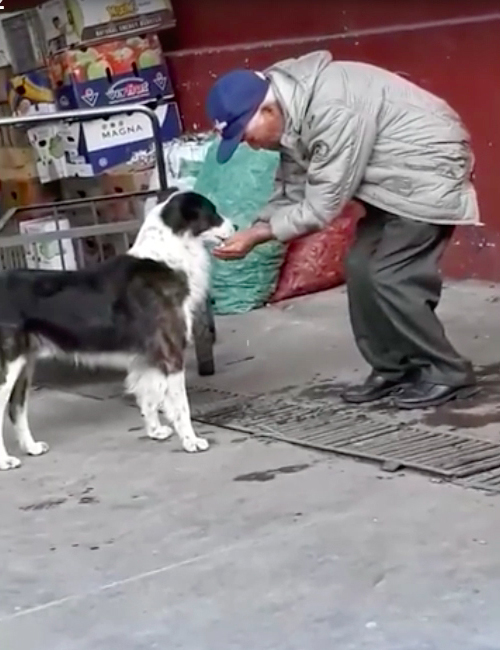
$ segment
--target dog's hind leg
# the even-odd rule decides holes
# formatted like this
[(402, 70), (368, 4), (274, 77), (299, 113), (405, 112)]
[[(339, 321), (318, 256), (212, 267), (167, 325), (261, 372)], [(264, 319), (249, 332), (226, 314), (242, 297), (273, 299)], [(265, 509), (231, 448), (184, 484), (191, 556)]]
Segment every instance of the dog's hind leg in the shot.
[(146, 369), (137, 369), (133, 370), (128, 374), (126, 382), (126, 390), (135, 396), (140, 411), (145, 423), (146, 433), (151, 439), (163, 441), (169, 438), (173, 433), (173, 429), (169, 426), (161, 423), (159, 415), (161, 409), (163, 405), (166, 386), (165, 376), (158, 370), (151, 368)]
[(36, 442), (33, 438), (30, 428), (28, 418), (28, 396), (34, 372), (34, 358), (28, 358), (18, 377), (10, 396), (9, 407), (9, 416), (14, 426), (20, 448), (25, 453), (32, 456), (38, 456), (46, 453), (49, 449), (48, 445), (44, 442)]
[(2, 382), (0, 385), (0, 471), (18, 468), (22, 464), (18, 458), (8, 455), (5, 446), (3, 438), (3, 427), (5, 414), (13, 388), (18, 378), (26, 363), (26, 359), (23, 355), (13, 361), (7, 362), (3, 365), (3, 371)]
[(209, 444), (207, 440), (196, 435), (192, 425), (188, 398), (186, 390), (185, 377), (185, 372), (182, 370), (170, 373), (166, 377), (166, 393), (164, 399), (164, 410), (167, 417), (181, 440), (184, 449), (188, 452), (206, 451), (209, 447)]

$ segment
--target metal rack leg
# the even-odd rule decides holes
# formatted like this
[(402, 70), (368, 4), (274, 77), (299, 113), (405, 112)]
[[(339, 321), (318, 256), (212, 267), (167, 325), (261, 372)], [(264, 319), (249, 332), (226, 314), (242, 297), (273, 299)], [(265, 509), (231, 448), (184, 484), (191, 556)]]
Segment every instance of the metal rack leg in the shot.
[(215, 328), (212, 305), (209, 297), (204, 305), (201, 306), (194, 320), (193, 329), (193, 333), (194, 343), (197, 361), (198, 372), (200, 376), (210, 376), (215, 374), (215, 368), (213, 348), (215, 340)]

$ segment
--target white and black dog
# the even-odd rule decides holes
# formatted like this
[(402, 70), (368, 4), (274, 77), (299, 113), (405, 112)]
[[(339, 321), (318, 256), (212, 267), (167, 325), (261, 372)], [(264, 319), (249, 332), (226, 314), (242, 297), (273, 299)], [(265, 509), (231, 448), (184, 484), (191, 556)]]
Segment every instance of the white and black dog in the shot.
[[(77, 271), (52, 271), (14, 270), (0, 274), (0, 471), (19, 467), (20, 459), (8, 455), (3, 440), (4, 413), (8, 408), (22, 452), (36, 456), (45, 453), (49, 446), (33, 439), (27, 417), (27, 397), (36, 359), (43, 356), (59, 357), (90, 366), (116, 367), (127, 371), (126, 387), (128, 392), (134, 394), (144, 420), (147, 433), (153, 439), (164, 440), (174, 432), (178, 434), (185, 450), (191, 452), (208, 449), (208, 441), (195, 435), (192, 425), (185, 384), (184, 359), (186, 347), (190, 340), (194, 314), (206, 297), (209, 282), (210, 260), (205, 243), (219, 243), (234, 233), (231, 222), (221, 217), (209, 199), (192, 192), (173, 192), (165, 202), (155, 206), (147, 215), (132, 248), (125, 254), (88, 269)], [(164, 414), (170, 425), (160, 423), (160, 412)]]

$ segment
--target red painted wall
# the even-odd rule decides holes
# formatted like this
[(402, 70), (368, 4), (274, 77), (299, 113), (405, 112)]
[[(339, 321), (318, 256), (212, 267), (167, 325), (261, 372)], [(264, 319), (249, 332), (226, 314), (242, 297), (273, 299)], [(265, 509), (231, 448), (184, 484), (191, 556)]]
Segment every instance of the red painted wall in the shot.
[(342, 0), (251, 0), (173, 0), (178, 22), (175, 32), (165, 37), (164, 42), (179, 98), (186, 128), (207, 127), (203, 109), (204, 97), (214, 77), (235, 66), (264, 67), (277, 60), (318, 49), (329, 49), (336, 58), (363, 60), (406, 74), (414, 81), (447, 99), (462, 115), (472, 134), (477, 160), (477, 184), (485, 228), (459, 228), (445, 260), (445, 272), (454, 277), (471, 277), (500, 281), (500, 0), (477, 0), (473, 3), (463, 0)]

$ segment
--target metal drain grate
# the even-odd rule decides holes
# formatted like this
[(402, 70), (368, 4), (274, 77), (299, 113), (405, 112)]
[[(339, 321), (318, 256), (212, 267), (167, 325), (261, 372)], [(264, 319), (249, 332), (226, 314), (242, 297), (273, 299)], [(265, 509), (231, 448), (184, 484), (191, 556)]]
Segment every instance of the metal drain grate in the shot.
[(472, 475), (464, 479), (459, 481), (460, 484), (467, 487), (484, 490), (490, 492), (500, 492), (500, 469), (498, 466), (492, 469)]
[(248, 397), (209, 387), (190, 386), (188, 389), (188, 394), (191, 410), (194, 412), (199, 409), (203, 409), (209, 406), (214, 407), (215, 405), (219, 406), (232, 402), (236, 402), (244, 399), (248, 399)]
[(351, 409), (339, 403), (327, 404), (313, 400), (294, 402), (282, 399), (274, 400), (263, 397), (248, 397), (225, 393), (222, 402), (200, 405), (193, 404), (193, 418), (205, 423), (322, 450), (379, 462), (392, 462), (398, 465), (432, 473), (448, 479), (467, 479), (467, 483), (479, 487), (473, 477), (483, 476), (483, 482), (489, 482), (500, 490), (500, 445), (451, 433), (424, 430), (398, 423), (391, 423), (355, 409)]

